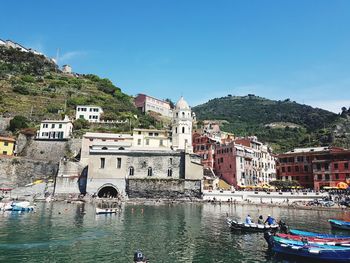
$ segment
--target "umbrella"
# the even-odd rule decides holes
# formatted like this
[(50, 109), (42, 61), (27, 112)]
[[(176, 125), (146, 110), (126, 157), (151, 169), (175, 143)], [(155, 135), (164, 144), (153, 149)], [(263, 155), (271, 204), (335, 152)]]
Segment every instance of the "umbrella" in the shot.
[(337, 188), (342, 189), (346, 189), (350, 186), (346, 183), (344, 182), (339, 182), (337, 185)]

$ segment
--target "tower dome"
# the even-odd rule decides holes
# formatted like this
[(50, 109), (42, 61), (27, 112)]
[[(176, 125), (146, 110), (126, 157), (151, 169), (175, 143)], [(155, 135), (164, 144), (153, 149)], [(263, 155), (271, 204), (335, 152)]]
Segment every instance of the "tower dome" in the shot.
[(181, 97), (177, 103), (176, 104), (175, 108), (178, 109), (190, 109), (189, 105), (188, 104), (184, 99), (182, 96)]

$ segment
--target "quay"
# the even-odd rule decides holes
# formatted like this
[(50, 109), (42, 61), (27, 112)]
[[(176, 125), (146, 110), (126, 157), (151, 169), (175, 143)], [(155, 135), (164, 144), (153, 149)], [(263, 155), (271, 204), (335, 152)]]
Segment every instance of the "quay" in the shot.
[(210, 201), (237, 201), (239, 202), (246, 201), (254, 203), (276, 203), (289, 202), (291, 203), (295, 201), (310, 201), (316, 199), (321, 199), (328, 196), (328, 193), (314, 192), (276, 192), (254, 191), (237, 191), (213, 190), (211, 191), (207, 190), (203, 190), (203, 200)]

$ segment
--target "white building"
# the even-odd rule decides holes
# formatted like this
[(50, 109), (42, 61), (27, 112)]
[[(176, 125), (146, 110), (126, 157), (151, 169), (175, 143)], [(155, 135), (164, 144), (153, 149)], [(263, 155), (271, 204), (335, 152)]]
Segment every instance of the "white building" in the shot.
[(90, 122), (100, 122), (100, 119), (101, 115), (103, 112), (102, 108), (97, 106), (86, 106), (78, 105), (76, 108), (76, 119), (84, 119)]
[(72, 72), (72, 67), (69, 65), (63, 65), (62, 68), (62, 72), (67, 74), (71, 74)]
[(6, 42), (4, 40), (0, 39), (0, 45), (6, 45)]
[(70, 138), (72, 133), (73, 125), (70, 119), (66, 116), (65, 116), (64, 120), (45, 120), (41, 122), (40, 129), (37, 133), (37, 139), (66, 139)]
[(17, 49), (23, 52), (29, 52), (29, 50), (21, 45), (17, 43), (10, 40), (7, 40), (6, 42), (6, 46), (9, 47)]
[(193, 152), (192, 141), (192, 117), (191, 110), (187, 102), (186, 102), (182, 96), (176, 104), (175, 108), (173, 112), (172, 129), (172, 145), (175, 150), (183, 150), (187, 152)]

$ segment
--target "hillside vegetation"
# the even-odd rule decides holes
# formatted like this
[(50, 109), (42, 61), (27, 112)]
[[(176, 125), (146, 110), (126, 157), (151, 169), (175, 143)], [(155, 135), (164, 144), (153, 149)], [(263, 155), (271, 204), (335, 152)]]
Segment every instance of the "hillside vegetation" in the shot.
[[(289, 150), (295, 147), (300, 147), (324, 145), (328, 145), (332, 143), (332, 129), (334, 125), (339, 119), (339, 115), (333, 113), (328, 111), (293, 102), (288, 99), (283, 101), (275, 101), (252, 95), (244, 96), (229, 96), (210, 100), (208, 102), (193, 108), (199, 120), (212, 119), (219, 119), (228, 121), (228, 123), (223, 125), (223, 130), (235, 133), (238, 136), (256, 135), (261, 140), (270, 144), (276, 152), (281, 152)], [(289, 123), (290, 126), (273, 125), (276, 123)]]
[[(147, 127), (151, 125), (157, 126), (155, 119), (149, 116), (140, 115), (132, 102), (132, 98), (124, 93), (109, 80), (101, 78), (93, 74), (81, 75), (76, 75), (65, 74), (60, 71), (55, 63), (43, 56), (22, 52), (12, 48), (7, 48), (0, 45), (0, 115), (12, 117), (16, 115), (21, 115), (29, 119), (32, 123), (37, 124), (40, 120), (53, 118), (58, 119), (65, 114), (71, 117), (75, 117), (75, 109), (76, 105), (93, 105), (100, 106), (104, 109), (103, 120), (130, 120), (133, 126)], [(129, 124), (125, 126), (120, 129), (130, 129)]]

